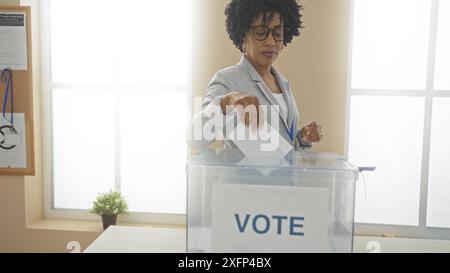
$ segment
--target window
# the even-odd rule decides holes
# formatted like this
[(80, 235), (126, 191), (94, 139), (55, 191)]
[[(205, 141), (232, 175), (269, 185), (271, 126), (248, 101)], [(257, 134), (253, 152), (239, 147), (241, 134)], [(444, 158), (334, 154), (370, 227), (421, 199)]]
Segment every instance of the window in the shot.
[(363, 174), (366, 183), (358, 183), (357, 188), (355, 218), (357, 224), (357, 232), (370, 235), (378, 235), (391, 232), (397, 235), (433, 238), (448, 238), (450, 233), (450, 148), (448, 140), (450, 136), (450, 78), (448, 72), (450, 68), (450, 0), (352, 0), (352, 33), (350, 66), (347, 152), (350, 161), (359, 166), (377, 166), (376, 172)]
[(173, 223), (184, 223), (186, 196), (185, 161), (187, 157), (185, 141), (185, 128), (189, 115), (188, 100), (190, 92), (191, 37), (192, 3), (185, 0), (164, 1), (132, 0), (127, 1), (111, 0), (47, 0), (41, 2), (42, 20), (43, 72), (45, 102), (50, 110), (47, 114), (47, 129), (51, 150), (46, 153), (47, 161), (53, 163), (47, 167), (47, 180), (51, 181), (47, 191), (47, 213), (49, 217), (79, 218), (90, 218), (88, 210), (97, 194), (110, 190), (120, 190), (126, 198), (132, 213), (128, 220)]

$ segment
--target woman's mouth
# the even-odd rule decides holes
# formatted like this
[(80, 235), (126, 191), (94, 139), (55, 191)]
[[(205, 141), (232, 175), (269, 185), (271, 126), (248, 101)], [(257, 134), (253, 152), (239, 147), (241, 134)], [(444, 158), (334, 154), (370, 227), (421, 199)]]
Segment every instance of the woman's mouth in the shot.
[(268, 58), (273, 58), (276, 54), (276, 52), (272, 51), (265, 51), (261, 53), (263, 54), (261, 55), (263, 55)]

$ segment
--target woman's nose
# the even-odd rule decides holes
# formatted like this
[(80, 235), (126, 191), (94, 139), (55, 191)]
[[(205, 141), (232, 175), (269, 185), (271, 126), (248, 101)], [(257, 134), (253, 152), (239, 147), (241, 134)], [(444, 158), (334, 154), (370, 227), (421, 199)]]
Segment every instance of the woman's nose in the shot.
[(269, 34), (265, 41), (265, 45), (270, 46), (275, 46), (275, 40), (273, 36), (273, 32), (271, 32), (273, 31), (269, 32)]

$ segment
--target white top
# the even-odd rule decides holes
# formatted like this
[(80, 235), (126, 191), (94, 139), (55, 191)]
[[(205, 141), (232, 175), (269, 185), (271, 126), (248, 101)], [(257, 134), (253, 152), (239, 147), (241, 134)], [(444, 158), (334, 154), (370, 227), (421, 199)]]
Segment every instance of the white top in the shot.
[(280, 113), (281, 117), (285, 120), (287, 120), (288, 113), (288, 109), (286, 101), (283, 93), (279, 94), (275, 93), (272, 93), (276, 99), (280, 107)]

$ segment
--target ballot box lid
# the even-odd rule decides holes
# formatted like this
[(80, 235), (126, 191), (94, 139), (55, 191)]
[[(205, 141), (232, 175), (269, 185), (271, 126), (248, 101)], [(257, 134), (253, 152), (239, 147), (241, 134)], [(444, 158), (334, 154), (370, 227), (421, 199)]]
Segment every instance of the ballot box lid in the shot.
[(222, 166), (233, 168), (265, 168), (309, 170), (334, 171), (344, 171), (359, 172), (359, 168), (353, 165), (342, 155), (335, 153), (318, 153), (302, 151), (293, 151), (291, 152), (283, 158), (273, 158), (269, 157), (251, 158), (247, 157), (237, 149), (206, 149), (199, 152), (191, 158), (188, 164), (188, 167), (202, 166)]

